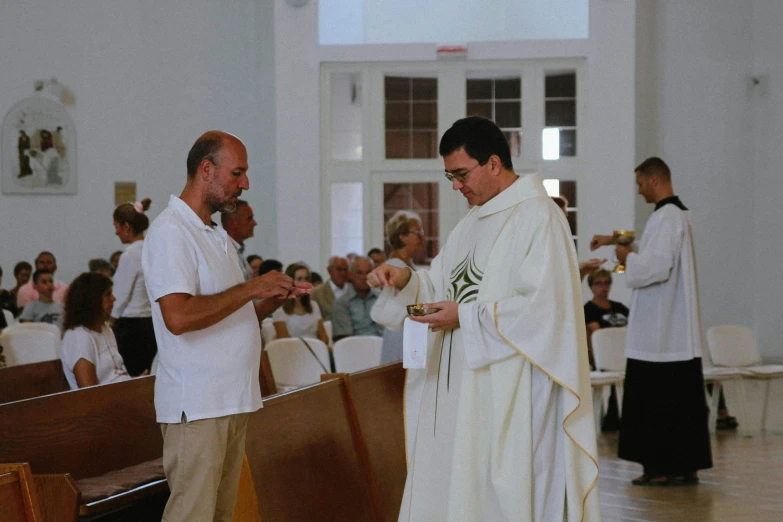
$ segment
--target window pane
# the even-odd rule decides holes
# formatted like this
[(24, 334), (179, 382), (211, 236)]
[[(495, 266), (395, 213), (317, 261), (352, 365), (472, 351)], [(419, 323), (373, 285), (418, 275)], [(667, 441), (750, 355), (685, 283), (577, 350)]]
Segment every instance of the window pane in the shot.
[(576, 126), (576, 102), (572, 100), (566, 101), (546, 101), (545, 125), (550, 127), (567, 126)]
[(363, 252), (363, 200), (362, 196), (363, 184), (359, 182), (351, 182), (349, 183), (333, 183), (331, 193), (332, 217), (332, 252), (339, 255), (344, 255), (349, 252)]
[(432, 78), (386, 76), (385, 81), (385, 101), (386, 159), (424, 158), (437, 158), (437, 116), (438, 112), (437, 95), (437, 78)]
[(513, 78), (511, 79), (499, 79), (495, 81), (495, 99), (519, 99), (521, 96), (521, 78)]
[(332, 159), (340, 161), (358, 161), (362, 159), (362, 90), (361, 73), (332, 73), (331, 78), (331, 151)]
[(413, 114), (412, 121), (412, 129), (418, 129), (437, 130), (437, 102), (414, 102), (412, 109)]
[(467, 116), (477, 115), (478, 116), (482, 116), (491, 120), (493, 116), (492, 111), (492, 102), (468, 102), (466, 112)]
[(466, 84), (467, 92), (467, 100), (488, 100), (492, 99), (492, 80), (488, 79), (468, 79)]
[(385, 121), (387, 130), (409, 130), (411, 125), (410, 114), (410, 106), (408, 103), (400, 102), (387, 102), (385, 105)]
[(433, 78), (412, 78), (412, 100), (429, 101), (437, 101), (437, 79)]
[(410, 98), (410, 78), (404, 77), (399, 77), (387, 76), (385, 79), (385, 98), (387, 101), (392, 100), (401, 100), (408, 101)]
[(560, 188), (559, 186), (560, 195), (564, 196), (568, 201), (568, 207), (578, 207), (577, 202), (576, 181), (560, 181)]
[(497, 102), (495, 105), (495, 123), (501, 128), (517, 128), (521, 127), (521, 103), (517, 101), (515, 102)]
[(576, 131), (572, 129), (560, 129), (560, 156), (576, 156)]
[(405, 159), (411, 157), (410, 132), (406, 131), (386, 131), (386, 157), (390, 159)]
[(386, 224), (396, 211), (403, 210), (415, 212), (421, 219), (422, 229), (424, 233), (424, 244), (413, 256), (413, 262), (418, 265), (424, 265), (429, 264), (438, 251), (438, 221), (439, 217), (438, 200), (439, 183), (384, 183), (384, 235), (387, 255), (391, 253), (391, 246), (386, 235)]
[(512, 157), (516, 157), (520, 156), (521, 152), (522, 142), (522, 131), (509, 131), (503, 133), (508, 141), (510, 148)]
[(412, 134), (412, 158), (433, 158), (438, 156), (438, 142), (437, 131), (426, 131), (422, 132), (414, 131)]
[(547, 74), (545, 81), (545, 97), (549, 98), (558, 97), (562, 97), (571, 98), (576, 97), (576, 75), (573, 71), (569, 73), (548, 75)]

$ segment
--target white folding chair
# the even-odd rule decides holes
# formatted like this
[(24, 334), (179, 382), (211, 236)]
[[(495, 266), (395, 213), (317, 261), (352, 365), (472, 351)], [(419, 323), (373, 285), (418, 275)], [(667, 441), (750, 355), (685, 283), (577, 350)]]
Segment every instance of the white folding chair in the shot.
[(328, 346), (318, 339), (312, 338), (283, 338), (271, 340), (265, 349), (268, 356), (278, 391), (284, 391), (320, 382), (320, 376), (325, 373), (330, 373), (330, 364)]
[[(623, 385), (626, 365), (625, 350), (627, 327), (601, 328), (592, 333), (591, 340), (596, 367), (599, 372), (610, 373), (619, 373), (622, 377), (621, 381), (610, 383), (615, 385), (616, 389), (618, 405), (618, 412), (621, 413), (623, 392)], [(604, 398), (606, 386), (601, 386), (602, 399), (601, 406), (608, 405), (608, 397)]]
[[(771, 380), (783, 378), (783, 365), (777, 364), (763, 364), (758, 349), (755, 336), (749, 327), (735, 325), (712, 326), (707, 332), (707, 340), (711, 358), (716, 367), (734, 368), (740, 370), (744, 378), (765, 381), (765, 391), (762, 410), (761, 429), (765, 431)], [(739, 386), (742, 390), (742, 380)], [(741, 391), (742, 397), (745, 391)]]
[(261, 326), (261, 335), (264, 346), (268, 344), (277, 337), (276, 331), (273, 324), (273, 320), (271, 318), (267, 318), (262, 321)]
[(9, 310), (3, 309), (2, 311), (6, 321), (7, 326), (11, 326), (17, 322), (13, 315)]
[(0, 343), (3, 347), (7, 365), (10, 366), (58, 359), (60, 355), (60, 331), (57, 326), (44, 323), (18, 323), (4, 329), (0, 337)]
[[(624, 373), (612, 371), (611, 372), (597, 371), (591, 371), (590, 375), (593, 398), (593, 405), (596, 436), (600, 431), (602, 413), (604, 409), (604, 398), (606, 388), (614, 385), (620, 390), (624, 381)], [(618, 409), (622, 405), (618, 403)]]
[(323, 322), (324, 328), (327, 335), (328, 343), (331, 347), (333, 344), (333, 329), (332, 322), (329, 320)]
[(375, 336), (352, 336), (341, 339), (334, 344), (333, 351), (336, 371), (341, 372), (350, 373), (380, 366), (381, 362), (382, 352), (383, 338)]

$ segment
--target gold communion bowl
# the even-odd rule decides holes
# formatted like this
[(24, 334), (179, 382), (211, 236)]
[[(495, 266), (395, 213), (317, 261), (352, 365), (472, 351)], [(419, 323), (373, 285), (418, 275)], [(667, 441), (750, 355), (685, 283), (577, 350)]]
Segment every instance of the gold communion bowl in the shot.
[(422, 304), (412, 304), (407, 306), (407, 311), (410, 316), (422, 316), (431, 314), (435, 313), (440, 310), (434, 308), (427, 308)]

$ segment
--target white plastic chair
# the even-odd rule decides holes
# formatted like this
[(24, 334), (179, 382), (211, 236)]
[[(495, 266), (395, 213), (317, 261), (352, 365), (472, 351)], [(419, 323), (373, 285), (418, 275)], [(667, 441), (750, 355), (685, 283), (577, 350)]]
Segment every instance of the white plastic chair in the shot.
[[(621, 414), (623, 394), (623, 388), (626, 365), (625, 348), (627, 331), (627, 327), (613, 327), (599, 329), (592, 333), (591, 339), (594, 359), (598, 371), (607, 374), (619, 374), (623, 377), (617, 382), (612, 382), (616, 388), (618, 407), (618, 412)], [(605, 393), (607, 386), (601, 386), (601, 403), (601, 407), (608, 407), (609, 398)]]
[(273, 322), (271, 318), (267, 318), (262, 321), (261, 328), (261, 335), (263, 343), (265, 346), (277, 337), (276, 331), (274, 327)]
[(336, 371), (339, 372), (351, 373), (380, 366), (381, 362), (382, 352), (383, 338), (375, 336), (350, 336), (339, 340), (334, 344), (333, 351)]
[[(593, 398), (593, 405), (596, 436), (600, 431), (602, 413), (605, 408), (604, 404), (605, 398), (605, 392), (608, 387), (614, 384), (619, 391), (621, 389), (624, 381), (624, 373), (613, 371), (609, 372), (601, 371), (591, 371), (590, 376)], [(621, 406), (621, 404), (618, 391), (618, 410)]]
[(0, 344), (6, 357), (6, 362), (8, 366), (60, 359), (60, 343), (61, 335), (58, 326), (45, 323), (18, 323), (4, 329), (0, 337)]
[(324, 328), (326, 332), (329, 343), (328, 343), (331, 347), (333, 344), (333, 329), (332, 322), (329, 320), (323, 322)]
[(707, 333), (707, 340), (711, 358), (715, 366), (739, 369), (745, 378), (765, 381), (765, 391), (762, 410), (761, 430), (765, 430), (767, 416), (770, 386), (771, 380), (783, 378), (783, 365), (777, 364), (762, 364), (755, 336), (749, 327), (734, 325), (712, 326)]
[(308, 338), (283, 338), (271, 340), (265, 349), (268, 356), (278, 391), (284, 391), (320, 382), (320, 376), (325, 373), (330, 373), (329, 349), (320, 339)]
[(2, 311), (6, 321), (7, 326), (11, 326), (17, 322), (13, 315), (9, 310), (3, 309)]

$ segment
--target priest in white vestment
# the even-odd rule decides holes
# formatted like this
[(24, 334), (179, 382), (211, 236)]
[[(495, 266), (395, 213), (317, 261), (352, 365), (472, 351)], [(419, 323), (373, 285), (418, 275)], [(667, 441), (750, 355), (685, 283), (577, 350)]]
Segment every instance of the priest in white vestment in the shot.
[[(639, 244), (632, 247), (616, 246), (617, 258), (626, 265), (626, 282), (633, 289), (626, 346), (627, 362), (619, 442), (619, 458), (643, 464), (644, 473), (631, 482), (639, 486), (691, 485), (698, 483), (698, 470), (712, 467), (710, 440), (707, 421), (708, 415), (702, 369), (702, 338), (693, 235), (690, 213), (673, 191), (670, 169), (661, 158), (651, 157), (640, 164), (635, 171), (639, 193), (649, 203), (655, 203), (655, 210), (647, 222)], [(591, 242), (591, 250), (612, 243), (612, 236), (595, 236)]]
[[(538, 175), (518, 176), (514, 173), (508, 143), (494, 122), (475, 116), (457, 121), (442, 138), (440, 146), (448, 178), (473, 207), (458, 224), (429, 269), (416, 271), (384, 264), (367, 276), (371, 285), (385, 287), (371, 314), (375, 320), (394, 329), (402, 326), (408, 304), (423, 303), (439, 311), (406, 325), (404, 356), (408, 368), (405, 391), (405, 417), (408, 472), (399, 521), (600, 521), (597, 485), (598, 470), (585, 330), (577, 258), (566, 218), (548, 196)], [(416, 352), (425, 354), (418, 364), (412, 362)]]

